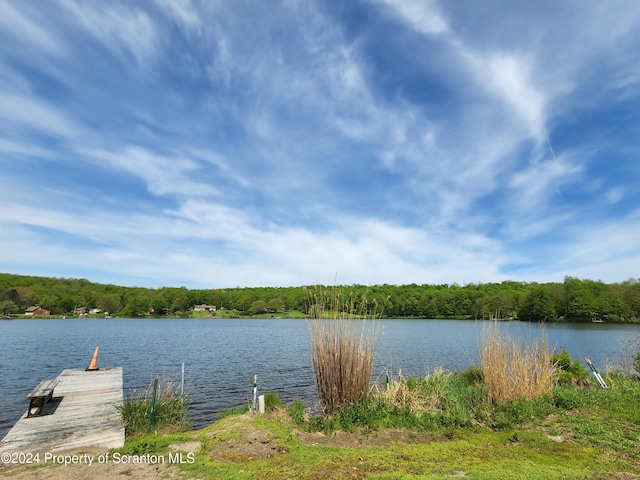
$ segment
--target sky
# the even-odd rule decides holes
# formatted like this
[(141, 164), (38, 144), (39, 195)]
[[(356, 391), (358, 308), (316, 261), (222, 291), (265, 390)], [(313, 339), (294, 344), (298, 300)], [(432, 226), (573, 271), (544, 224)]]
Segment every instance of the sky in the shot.
[(638, 0), (585, 1), (291, 0), (255, 1), (123, 0), (0, 1), (0, 273), (86, 279), (126, 286), (208, 288), (350, 284), (462, 284), (506, 281), (561, 282), (567, 276), (614, 282), (640, 277), (640, 6)]

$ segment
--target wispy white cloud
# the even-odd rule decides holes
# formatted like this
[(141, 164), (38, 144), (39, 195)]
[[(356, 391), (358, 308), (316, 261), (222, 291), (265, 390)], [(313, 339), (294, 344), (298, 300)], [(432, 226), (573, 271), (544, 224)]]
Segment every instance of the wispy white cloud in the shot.
[(60, 0), (62, 5), (89, 34), (93, 36), (116, 55), (125, 60), (132, 56), (139, 65), (145, 65), (150, 61), (154, 59), (157, 53), (158, 43), (156, 29), (150, 16), (145, 12), (127, 3), (120, 5), (112, 3), (104, 4), (79, 0)]
[(11, 92), (0, 92), (0, 122), (5, 132), (22, 133), (36, 133), (56, 136), (65, 139), (70, 139), (79, 135), (84, 129), (65, 113), (56, 107), (32, 95), (28, 95)]
[(448, 22), (441, 12), (436, 2), (431, 0), (426, 1), (414, 0), (371, 0), (377, 3), (389, 7), (392, 13), (408, 24), (417, 32), (428, 35), (435, 35), (447, 32), (449, 28)]
[[(9, 50), (8, 53), (11, 53), (12, 48), (7, 48), (10, 44), (10, 40), (6, 38), (6, 34), (10, 35), (13, 42), (20, 44), (27, 44), (31, 47), (48, 52), (57, 56), (61, 56), (67, 54), (66, 50), (59, 40), (46, 26), (45, 19), (38, 12), (36, 5), (30, 4), (23, 4), (20, 9), (17, 8), (8, 1), (4, 0), (0, 2), (0, 38), (5, 37), (4, 47), (0, 47), (0, 50)], [(29, 13), (24, 12), (25, 6)]]
[(202, 28), (202, 19), (199, 12), (190, 0), (156, 0), (156, 3), (169, 17), (174, 19), (179, 25), (183, 26), (185, 30), (200, 33)]
[[(148, 277), (168, 279), (177, 274), (191, 283), (220, 285), (220, 278), (224, 278), (224, 285), (246, 284), (249, 277), (256, 284), (297, 285), (303, 277), (307, 283), (327, 283), (337, 271), (341, 280), (350, 283), (402, 283), (408, 281), (423, 282), (428, 278), (443, 282), (457, 282), (471, 269), (480, 269), (477, 277), (487, 280), (496, 274), (496, 259), (501, 259), (498, 245), (485, 238), (457, 238), (447, 243), (420, 230), (382, 223), (375, 220), (345, 219), (324, 232), (316, 233), (297, 228), (269, 226), (264, 229), (254, 227), (255, 219), (243, 212), (221, 205), (190, 201), (177, 212), (171, 212), (161, 221), (150, 215), (135, 215), (117, 219), (104, 212), (78, 212), (77, 216), (59, 213), (54, 210), (4, 205), (2, 223), (26, 243), (20, 247), (15, 246), (5, 251), (8, 256), (0, 261), (29, 262), (43, 259), (26, 259), (29, 248), (41, 251), (43, 242), (50, 241), (56, 253), (57, 263), (72, 265), (81, 257), (91, 263), (108, 262), (107, 270), (133, 276), (133, 265), (142, 269)], [(18, 226), (26, 220), (29, 225), (90, 239), (98, 244), (95, 248), (79, 249), (55, 242), (51, 233), (45, 238)], [(219, 242), (225, 249), (218, 252), (206, 243), (185, 246), (181, 243), (192, 238)], [(197, 268), (192, 272), (184, 267), (185, 261)], [(149, 260), (154, 257), (164, 259), (160, 263)]]
[(490, 55), (487, 65), (487, 83), (490, 89), (512, 107), (518, 119), (523, 122), (532, 137), (539, 142), (544, 142), (547, 138), (545, 124), (546, 120), (545, 113), (545, 95), (532, 85), (532, 68), (531, 61), (526, 60), (521, 56), (503, 53)]
[(21, 156), (26, 156), (44, 158), (50, 156), (51, 152), (45, 149), (35, 145), (31, 145), (8, 138), (4, 138), (0, 137), (0, 151), (3, 155), (0, 155), (0, 161), (13, 161), (12, 156), (16, 155)]
[(537, 161), (524, 170), (514, 174), (510, 182), (509, 187), (517, 191), (516, 199), (521, 209), (525, 211), (539, 210), (546, 205), (549, 197), (553, 195), (562, 195), (559, 187), (568, 182), (575, 181), (582, 168), (563, 156), (556, 159)]
[(120, 151), (92, 150), (80, 150), (79, 152), (84, 158), (101, 166), (119, 170), (139, 178), (145, 182), (150, 193), (161, 195), (171, 194), (194, 195), (210, 195), (218, 193), (215, 186), (197, 179), (198, 173), (203, 168), (200, 164), (192, 159), (182, 157), (164, 156), (136, 146), (130, 146)]
[[(515, 279), (536, 280), (590, 269), (626, 273), (617, 256), (595, 255), (577, 225), (588, 222), (614, 240), (598, 239), (612, 250), (638, 233), (619, 219), (638, 198), (629, 178), (637, 81), (639, 7), (626, 0), (612, 6), (588, 5), (573, 13), (564, 5), (485, 4), (481, 8), (434, 1), (380, 0), (343, 5), (339, 13), (331, 2), (287, 1), (275, 4), (177, 1), (91, 3), (78, 0), (61, 0), (62, 9), (0, 2), (0, 39), (7, 40), (0, 48), (0, 153), (12, 187), (1, 192), (3, 233), (25, 241), (0, 253), (7, 265), (30, 264), (28, 250), (41, 252), (38, 262), (53, 254), (61, 272), (74, 268), (78, 261), (104, 272), (168, 284), (237, 285), (327, 283), (336, 272), (344, 283), (439, 283)], [(27, 177), (44, 185), (36, 190), (22, 187)], [(599, 134), (588, 139), (579, 133), (584, 125)], [(632, 260), (638, 253), (626, 245), (621, 251)], [(627, 112), (624, 120), (617, 116), (617, 105)], [(601, 112), (608, 114), (606, 123), (596, 123)]]

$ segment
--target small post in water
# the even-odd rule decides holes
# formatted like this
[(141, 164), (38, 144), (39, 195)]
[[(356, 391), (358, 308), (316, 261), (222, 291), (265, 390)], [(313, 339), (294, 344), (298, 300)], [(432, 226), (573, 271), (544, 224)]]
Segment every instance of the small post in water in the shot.
[(182, 367), (181, 386), (181, 397), (185, 396), (184, 395), (184, 386), (185, 368), (185, 364), (186, 363), (182, 362)]
[(152, 395), (151, 407), (150, 412), (147, 433), (150, 433), (153, 422), (154, 415), (154, 411), (156, 399), (157, 389), (158, 384), (158, 380), (157, 377), (154, 381), (154, 383)]
[(257, 381), (258, 375), (256, 374), (254, 375), (253, 394), (253, 408), (254, 412), (256, 410), (257, 394)]

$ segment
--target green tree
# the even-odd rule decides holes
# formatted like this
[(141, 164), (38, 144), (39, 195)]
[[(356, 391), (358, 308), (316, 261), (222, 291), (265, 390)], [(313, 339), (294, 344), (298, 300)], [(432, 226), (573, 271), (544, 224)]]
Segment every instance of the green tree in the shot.
[(640, 319), (640, 281), (631, 279), (622, 284), (622, 298), (626, 305), (629, 310), (631, 316), (636, 319)]
[(248, 311), (251, 315), (264, 313), (267, 311), (267, 307), (266, 303), (262, 300), (255, 300), (251, 305)]
[(267, 302), (266, 307), (269, 311), (274, 312), (280, 312), (284, 310), (284, 301), (280, 298), (272, 298)]
[(427, 307), (425, 311), (427, 319), (428, 318), (434, 319), (438, 318), (439, 314), (438, 307), (435, 298), (431, 298)]
[(186, 292), (179, 292), (175, 297), (173, 302), (170, 307), (171, 312), (175, 313), (176, 312), (185, 312), (191, 309), (192, 305), (190, 303), (188, 296)]
[(551, 297), (547, 290), (544, 287), (540, 286), (530, 292), (526, 297), (518, 313), (519, 319), (526, 321), (532, 321), (537, 322), (554, 320), (556, 315)]
[(132, 317), (136, 317), (146, 313), (148, 309), (148, 302), (145, 301), (145, 299), (141, 298), (136, 295), (131, 297), (121, 312), (125, 316)]
[(565, 277), (566, 300), (567, 310), (566, 309), (567, 319), (581, 321), (590, 321), (598, 315), (598, 311), (595, 294), (588, 283), (579, 279), (571, 277)]
[(0, 314), (6, 315), (11, 314), (17, 313), (19, 309), (17, 305), (11, 300), (3, 300), (1, 301), (0, 302)]
[(100, 309), (104, 312), (113, 313), (120, 311), (120, 301), (118, 296), (111, 294), (104, 294), (99, 296), (96, 302), (96, 307)]

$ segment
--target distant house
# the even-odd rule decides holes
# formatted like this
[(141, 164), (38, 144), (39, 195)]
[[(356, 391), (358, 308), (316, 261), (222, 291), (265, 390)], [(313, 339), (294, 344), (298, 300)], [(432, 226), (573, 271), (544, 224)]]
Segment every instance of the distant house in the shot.
[(88, 312), (91, 314), (98, 314), (102, 312), (102, 310), (98, 308), (93, 308)]
[(210, 305), (200, 304), (202, 305), (195, 305), (194, 307), (194, 311), (202, 311), (215, 312), (216, 310), (216, 306)]
[(86, 307), (78, 307), (74, 309), (74, 315), (86, 315), (89, 311), (90, 310)]
[(50, 315), (50, 311), (39, 306), (40, 305), (35, 305), (30, 307), (25, 310), (25, 315), (30, 315), (28, 316), (36, 315), (43, 316)]
[(168, 314), (168, 310), (167, 308), (163, 308), (157, 309), (152, 308), (148, 310), (148, 314), (151, 315), (163, 316)]

